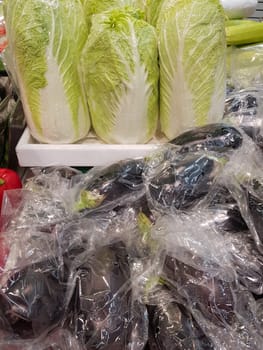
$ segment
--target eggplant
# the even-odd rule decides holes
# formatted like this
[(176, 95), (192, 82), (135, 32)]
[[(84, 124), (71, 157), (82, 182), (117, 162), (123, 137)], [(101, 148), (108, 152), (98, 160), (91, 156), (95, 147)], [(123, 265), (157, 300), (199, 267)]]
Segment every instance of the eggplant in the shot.
[(262, 101), (261, 92), (256, 89), (243, 89), (245, 90), (237, 91), (233, 92), (227, 99), (225, 104), (224, 119), (231, 124), (235, 126), (239, 127), (251, 138), (260, 146), (262, 146), (262, 137), (261, 133), (262, 125), (262, 117), (260, 112)]
[(247, 231), (248, 229), (247, 225), (241, 214), (238, 203), (230, 192), (228, 188), (217, 184), (209, 194), (207, 198), (207, 205), (208, 209), (212, 211), (214, 219), (215, 226), (224, 231), (229, 232), (236, 232)]
[(170, 163), (156, 175), (151, 179), (148, 185), (148, 191), (150, 199), (153, 203), (154, 206), (167, 210), (171, 208), (181, 210), (192, 208), (206, 196), (214, 182), (216, 176), (220, 168), (220, 163), (213, 158), (205, 155), (196, 154), (194, 155), (188, 155), (183, 159), (174, 164)]
[[(255, 241), (258, 246), (262, 246), (263, 242), (263, 229), (262, 231), (263, 225), (263, 186), (261, 182), (254, 178), (246, 182), (241, 183), (237, 193), (235, 193), (239, 207), (242, 213), (248, 227)], [(262, 250), (262, 247), (259, 248)]]
[(2, 305), (4, 314), (7, 320), (11, 326), (14, 333), (18, 335), (22, 338), (34, 338), (55, 327), (62, 317), (64, 312), (66, 288), (66, 284), (60, 279), (60, 275), (58, 267), (58, 262), (54, 261), (43, 261), (29, 266), (28, 266), (10, 276), (5, 286), (2, 286), (1, 290), (3, 301)]
[(238, 277), (239, 281), (247, 290), (256, 295), (263, 295), (263, 255), (259, 253), (255, 244), (249, 232), (234, 233), (236, 234), (229, 233), (225, 236), (231, 246), (231, 258), (236, 270)]
[[(168, 287), (175, 293), (182, 293), (181, 297), (185, 298), (188, 305), (199, 312), (208, 320), (216, 325), (223, 327), (227, 324), (232, 325), (236, 319), (235, 314), (235, 297), (233, 293), (235, 286), (234, 282), (229, 282), (224, 280), (219, 277), (210, 275), (208, 272), (198, 270), (176, 259), (166, 255), (163, 271), (163, 278)], [(217, 268), (217, 266), (210, 266), (213, 270)]]
[(247, 194), (247, 200), (249, 215), (253, 223), (253, 225), (258, 236), (258, 240), (259, 239), (262, 245), (263, 241), (263, 197), (262, 200), (258, 198), (248, 191)]
[(207, 338), (190, 313), (184, 306), (173, 301), (161, 302), (156, 306), (149, 306), (149, 311), (150, 335), (149, 344), (150, 350), (194, 350), (198, 349), (207, 350), (213, 350), (214, 348), (212, 342)]
[(237, 129), (232, 126), (226, 124), (220, 123), (215, 123), (195, 128), (191, 130), (185, 132), (169, 142), (175, 145), (182, 146), (179, 151), (179, 153), (183, 153), (203, 151), (211, 151), (219, 153), (222, 153), (239, 148), (242, 144), (243, 139), (241, 133)]
[(95, 251), (93, 255), (86, 256), (81, 264), (77, 268), (76, 288), (71, 303), (71, 318), (69, 323), (69, 327), (83, 346), (88, 350), (98, 349), (113, 350), (123, 350), (128, 348), (129, 339), (131, 339), (132, 331), (129, 322), (131, 315), (131, 303), (130, 272), (126, 248), (122, 242), (117, 242), (112, 244), (104, 246)]
[(96, 209), (98, 210), (101, 208), (105, 209), (112, 208), (126, 204), (129, 196), (139, 193), (144, 189), (143, 178), (143, 173), (145, 166), (144, 160), (139, 159), (137, 160), (126, 160), (112, 165), (101, 170), (97, 170), (94, 175), (81, 185), (76, 201), (75, 208), (80, 211), (87, 213)]

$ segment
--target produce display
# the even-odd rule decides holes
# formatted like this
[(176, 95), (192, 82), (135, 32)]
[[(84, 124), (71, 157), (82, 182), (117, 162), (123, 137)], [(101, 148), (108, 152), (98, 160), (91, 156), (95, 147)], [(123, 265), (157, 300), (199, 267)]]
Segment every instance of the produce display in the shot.
[[(51, 0), (3, 0), (8, 44), (2, 55), (9, 77), (0, 77), (0, 284), (0, 350), (262, 350), (263, 334), (263, 80), (262, 24), (245, 18), (253, 14), (257, 1), (181, 0)], [(157, 135), (164, 134), (166, 140), (145, 157), (124, 160), (105, 166), (82, 170), (61, 165), (33, 169), (22, 181), (17, 173), (5, 167), (11, 110), (21, 107), (20, 98), (30, 131), (37, 142), (65, 144), (81, 141), (91, 131), (105, 143), (135, 144), (148, 142)], [(1, 33), (5, 41), (5, 27)]]
[[(53, 1), (29, 0), (25, 5), (23, 0), (4, 0), (4, 10), (8, 45), (4, 53), (5, 62), (11, 75), (16, 83), (23, 105), (28, 126), (33, 137), (41, 143), (66, 144), (80, 141), (88, 135), (91, 126), (97, 137), (106, 143), (129, 144), (144, 144), (161, 133), (171, 140), (187, 128), (220, 121), (223, 112), (225, 95), (225, 53), (226, 49), (225, 14), (218, 0), (161, 1), (151, 0), (110, 1), (60, 0)], [(160, 120), (160, 131), (157, 127)]]
[(244, 129), (220, 122), (189, 130), (144, 158), (124, 160), (106, 167), (95, 167), (86, 173), (67, 167), (35, 168), (33, 176), (26, 181), (23, 189), (5, 191), (2, 209), (2, 235), (1, 248), (4, 254), (1, 265), (0, 284), (0, 349), (11, 349), (73, 349), (138, 350), (202, 349), (217, 350), (261, 350), (263, 341), (262, 324), (263, 277), (262, 270), (263, 184), (262, 151)]

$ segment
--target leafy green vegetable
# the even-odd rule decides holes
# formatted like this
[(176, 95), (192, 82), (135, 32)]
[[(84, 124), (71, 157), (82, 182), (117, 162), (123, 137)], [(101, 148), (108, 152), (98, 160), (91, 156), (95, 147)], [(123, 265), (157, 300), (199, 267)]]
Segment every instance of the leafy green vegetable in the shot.
[(18, 86), (29, 127), (33, 136), (41, 142), (54, 143), (67, 143), (74, 142), (82, 138), (88, 133), (90, 125), (89, 115), (79, 68), (80, 55), (87, 38), (87, 29), (82, 6), (80, 0), (61, 0), (53, 1), (31, 0), (15, 0), (11, 1), (5, 0), (4, 6), (7, 34), (9, 44), (6, 55), (8, 67)]
[(144, 0), (90, 0), (80, 0), (83, 2), (84, 8), (85, 13), (89, 30), (90, 30), (92, 20), (92, 16), (109, 10), (131, 7), (135, 9), (139, 9), (143, 10), (144, 8)]
[(162, 130), (170, 140), (186, 129), (218, 121), (222, 118), (224, 107), (226, 78), (225, 67), (226, 43), (224, 21), (224, 11), (217, 0), (180, 0), (174, 1), (168, 0), (163, 3), (157, 26), (159, 42), (160, 68), (160, 117)]
[(109, 143), (143, 143), (151, 139), (156, 129), (158, 114), (158, 82), (159, 74), (157, 52), (157, 41), (155, 29), (143, 20), (137, 19), (121, 10), (114, 10), (98, 15), (94, 15), (90, 35), (83, 53), (83, 71), (85, 75), (86, 86), (93, 127), (100, 138)]

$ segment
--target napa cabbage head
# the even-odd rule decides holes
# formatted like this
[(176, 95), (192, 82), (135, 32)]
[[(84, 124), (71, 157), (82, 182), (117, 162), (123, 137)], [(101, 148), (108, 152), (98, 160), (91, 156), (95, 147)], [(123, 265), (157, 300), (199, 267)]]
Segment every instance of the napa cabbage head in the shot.
[(159, 75), (157, 41), (155, 29), (143, 20), (138, 19), (121, 10), (114, 10), (93, 16), (91, 31), (83, 53), (82, 63), (92, 123), (97, 135), (107, 143), (143, 143), (151, 139), (156, 130), (158, 114), (158, 81)]
[(82, 0), (84, 8), (84, 9), (89, 31), (90, 29), (93, 15), (102, 13), (103, 12), (115, 9), (123, 9), (127, 10), (132, 8), (137, 9), (144, 10), (145, 5), (144, 0), (91, 0)]
[(224, 12), (218, 0), (165, 0), (158, 21), (157, 26), (159, 45), (160, 67), (160, 119), (162, 131), (170, 139), (189, 128), (219, 121), (223, 116), (226, 87), (226, 45), (224, 19)]
[(77, 0), (55, 0), (51, 1), (35, 0), (4, 0), (4, 9), (8, 40), (9, 44), (6, 53), (6, 63), (18, 87), (29, 128), (32, 134), (38, 141), (46, 143), (72, 143), (82, 138), (88, 133), (90, 126), (90, 120), (81, 75), (79, 71), (80, 55), (87, 38), (87, 28), (81, 2)]

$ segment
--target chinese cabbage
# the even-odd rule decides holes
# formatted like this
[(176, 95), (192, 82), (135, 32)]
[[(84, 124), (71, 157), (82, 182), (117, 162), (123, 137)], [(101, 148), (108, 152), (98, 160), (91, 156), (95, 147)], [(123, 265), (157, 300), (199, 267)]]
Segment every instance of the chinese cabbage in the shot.
[(85, 80), (92, 123), (96, 133), (101, 139), (108, 143), (144, 143), (152, 138), (156, 130), (158, 115), (158, 77), (159, 79), (157, 40), (154, 27), (142, 20), (135, 18), (122, 10), (114, 10), (93, 16), (91, 31), (83, 53), (83, 71), (85, 75)]
[(162, 130), (169, 139), (176, 137), (179, 133), (189, 128), (219, 121), (223, 117), (226, 85), (226, 45), (223, 9), (217, 0), (166, 0), (163, 5), (157, 25), (159, 44), (160, 66), (160, 118)]
[(115, 9), (125, 9), (130, 7), (131, 8), (144, 10), (144, 0), (91, 0), (82, 0), (89, 30), (90, 30), (93, 15), (102, 13), (103, 12)]
[(32, 0), (5, 0), (4, 6), (7, 34), (9, 44), (6, 53), (8, 67), (18, 86), (28, 125), (34, 138), (41, 142), (48, 143), (72, 143), (86, 136), (90, 127), (90, 120), (81, 76), (79, 72), (79, 66), (80, 56), (87, 37), (87, 28), (80, 0), (56, 0), (52, 1)]

